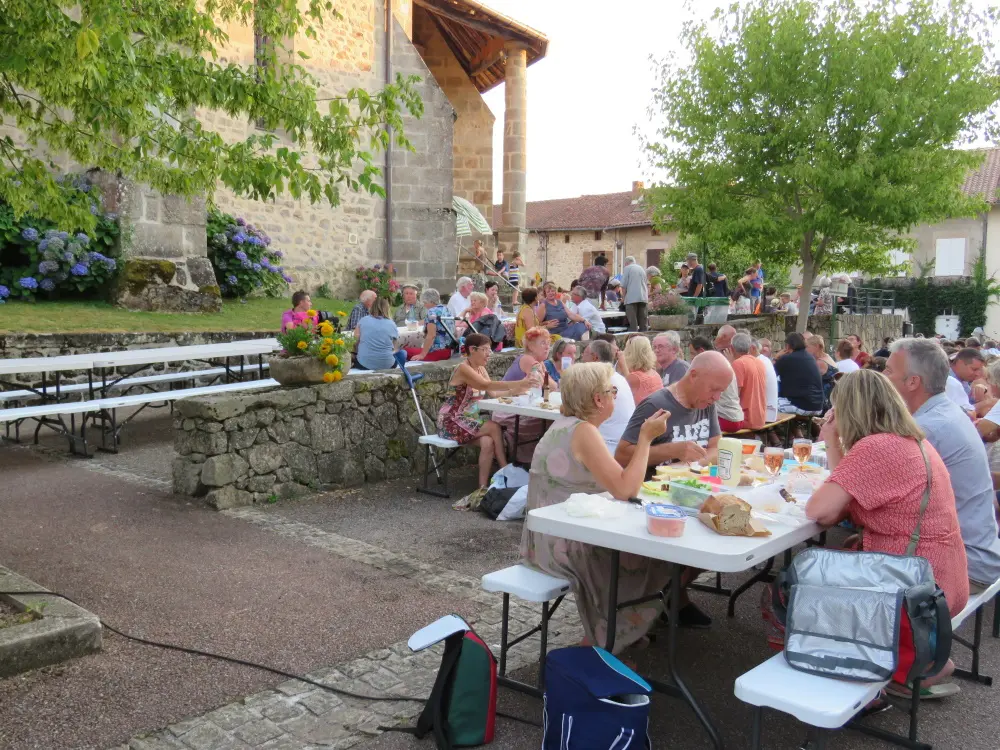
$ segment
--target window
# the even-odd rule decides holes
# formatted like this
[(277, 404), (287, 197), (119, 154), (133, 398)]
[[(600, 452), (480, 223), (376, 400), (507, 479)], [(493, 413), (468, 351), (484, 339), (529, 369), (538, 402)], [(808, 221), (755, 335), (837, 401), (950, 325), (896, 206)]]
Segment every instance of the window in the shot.
[(599, 241), (602, 239), (603, 233), (601, 230), (598, 230), (594, 232), (594, 239), (595, 241)]
[(910, 266), (911, 260), (909, 253), (897, 249), (890, 250), (890, 260), (893, 265), (898, 267), (906, 265), (906, 267), (896, 271), (895, 274), (898, 277), (905, 277)]
[(570, 236), (569, 234), (565, 234), (564, 237), (564, 243), (569, 244), (570, 242)]
[(942, 238), (936, 240), (935, 263), (935, 276), (963, 276), (965, 272), (965, 260), (966, 238)]

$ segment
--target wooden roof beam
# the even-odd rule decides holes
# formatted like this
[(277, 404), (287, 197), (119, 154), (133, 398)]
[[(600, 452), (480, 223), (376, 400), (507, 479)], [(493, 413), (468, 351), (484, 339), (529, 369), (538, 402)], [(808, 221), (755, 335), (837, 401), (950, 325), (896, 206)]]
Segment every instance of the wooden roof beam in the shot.
[(538, 51), (538, 42), (500, 24), (479, 20), (461, 12), (441, 7), (427, 0), (413, 0), (414, 4), (435, 15), (480, 31), (491, 37), (499, 35), (512, 41), (517, 41), (532, 49)]
[(469, 63), (469, 73), (470, 77), (475, 77), (499, 61), (503, 59), (506, 40), (501, 37), (494, 37), (484, 46)]

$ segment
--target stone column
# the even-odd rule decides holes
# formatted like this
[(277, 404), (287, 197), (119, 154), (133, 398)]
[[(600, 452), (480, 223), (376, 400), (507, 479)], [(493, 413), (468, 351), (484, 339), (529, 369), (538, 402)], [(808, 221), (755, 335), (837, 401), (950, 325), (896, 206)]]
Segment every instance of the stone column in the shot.
[(503, 176), (503, 187), (501, 228), (499, 234), (500, 248), (509, 253), (516, 249), (523, 249), (526, 245), (526, 163), (527, 141), (527, 95), (526, 91), (527, 59), (526, 50), (514, 43), (506, 44)]

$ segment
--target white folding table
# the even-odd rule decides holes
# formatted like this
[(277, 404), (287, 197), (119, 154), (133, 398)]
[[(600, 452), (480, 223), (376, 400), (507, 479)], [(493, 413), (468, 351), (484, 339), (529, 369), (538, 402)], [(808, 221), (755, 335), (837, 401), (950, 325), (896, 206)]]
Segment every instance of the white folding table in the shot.
[(502, 403), (499, 399), (482, 399), (478, 405), (480, 410), (500, 414), (506, 414), (515, 416), (513, 442), (514, 440), (513, 456), (516, 457), (520, 441), (520, 420), (522, 416), (540, 419), (546, 421), (553, 421), (560, 416), (561, 394), (557, 391), (550, 393), (549, 402), (553, 407), (548, 409), (527, 403), (528, 396), (519, 396), (514, 398), (511, 404)]
[[(618, 582), (620, 553), (626, 552), (670, 563), (670, 590), (667, 659), (671, 682), (649, 681), (658, 691), (684, 699), (692, 708), (716, 748), (723, 748), (721, 736), (710, 718), (691, 693), (678, 671), (676, 663), (676, 638), (682, 590), (681, 578), (682, 568), (686, 567), (732, 573), (745, 571), (818, 535), (823, 529), (813, 522), (788, 523), (764, 522), (772, 535), (765, 537), (729, 537), (716, 534), (695, 517), (688, 518), (684, 535), (677, 538), (664, 538), (651, 535), (645, 529), (645, 514), (640, 506), (628, 507), (622, 517), (614, 519), (584, 518), (569, 516), (563, 503), (529, 511), (526, 526), (531, 531), (602, 547), (611, 551), (611, 562), (606, 650), (612, 651), (614, 644), (618, 608)], [(621, 606), (640, 603), (628, 602)]]

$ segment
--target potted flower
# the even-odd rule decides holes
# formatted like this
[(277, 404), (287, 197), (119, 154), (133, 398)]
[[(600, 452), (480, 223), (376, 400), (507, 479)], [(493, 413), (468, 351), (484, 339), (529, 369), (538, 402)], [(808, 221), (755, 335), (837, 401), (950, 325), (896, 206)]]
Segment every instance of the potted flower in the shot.
[(650, 328), (654, 330), (681, 330), (689, 323), (689, 307), (675, 291), (671, 290), (665, 293), (654, 295), (648, 306), (649, 315), (648, 317)]
[(353, 340), (352, 335), (339, 333), (329, 321), (315, 325), (316, 311), (309, 311), (306, 318), (297, 326), (291, 327), (276, 337), (283, 350), (269, 360), (271, 376), (282, 385), (297, 385), (340, 381), (350, 369)]

